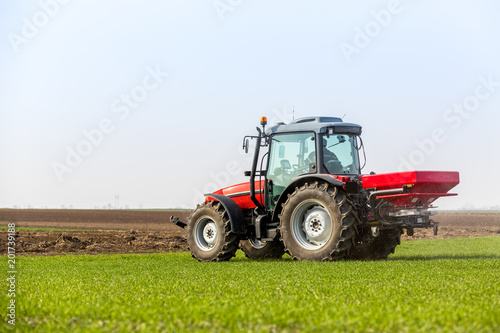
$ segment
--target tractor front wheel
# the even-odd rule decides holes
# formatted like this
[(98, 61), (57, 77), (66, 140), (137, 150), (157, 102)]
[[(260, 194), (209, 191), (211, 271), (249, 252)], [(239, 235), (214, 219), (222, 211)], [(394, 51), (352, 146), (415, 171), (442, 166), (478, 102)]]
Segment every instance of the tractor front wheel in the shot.
[(211, 201), (199, 206), (195, 209), (188, 219), (186, 230), (187, 234), (187, 244), (192, 256), (199, 261), (226, 261), (235, 256), (235, 253), (238, 248), (239, 237), (232, 232), (229, 219), (227, 212), (220, 202)]

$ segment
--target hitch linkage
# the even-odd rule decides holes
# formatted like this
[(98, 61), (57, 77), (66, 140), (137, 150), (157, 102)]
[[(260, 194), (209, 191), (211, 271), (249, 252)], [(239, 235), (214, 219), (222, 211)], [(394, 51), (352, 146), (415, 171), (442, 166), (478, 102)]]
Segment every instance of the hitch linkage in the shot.
[(175, 216), (171, 215), (173, 216), (170, 216), (170, 221), (176, 225), (184, 229), (186, 228), (187, 224), (183, 222), (179, 221), (179, 217)]

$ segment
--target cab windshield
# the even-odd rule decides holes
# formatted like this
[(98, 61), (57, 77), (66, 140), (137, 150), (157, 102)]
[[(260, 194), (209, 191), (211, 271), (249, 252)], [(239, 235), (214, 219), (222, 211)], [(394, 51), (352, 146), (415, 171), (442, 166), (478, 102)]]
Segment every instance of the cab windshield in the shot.
[(358, 150), (357, 147), (357, 140), (355, 135), (347, 134), (332, 134), (328, 135), (324, 134), (322, 138), (323, 142), (323, 154), (324, 166), (329, 174), (358, 174), (360, 171)]

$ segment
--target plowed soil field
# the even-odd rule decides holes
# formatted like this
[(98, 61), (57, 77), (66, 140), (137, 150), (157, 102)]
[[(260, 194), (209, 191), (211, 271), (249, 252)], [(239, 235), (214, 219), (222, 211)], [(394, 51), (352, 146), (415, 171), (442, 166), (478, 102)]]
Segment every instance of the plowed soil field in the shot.
[[(29, 254), (47, 255), (73, 253), (144, 253), (187, 250), (184, 230), (170, 223), (170, 215), (179, 216), (181, 221), (186, 221), (189, 211), (111, 210), (54, 210), (48, 209), (36, 210), (1, 209), (0, 214), (1, 225), (6, 227), (8, 223), (16, 223), (16, 251), (18, 255)], [(460, 237), (500, 236), (500, 214), (494, 213), (465, 213), (445, 213), (437, 215), (434, 220), (441, 222), (439, 233), (436, 237), (431, 229), (416, 229), (413, 237), (403, 235), (402, 240), (425, 239), (436, 239)], [(7, 230), (3, 229), (0, 234), (6, 245)], [(23, 228), (40, 228), (57, 230), (18, 230)], [(4, 245), (0, 250), (0, 254), (6, 254), (7, 249)]]

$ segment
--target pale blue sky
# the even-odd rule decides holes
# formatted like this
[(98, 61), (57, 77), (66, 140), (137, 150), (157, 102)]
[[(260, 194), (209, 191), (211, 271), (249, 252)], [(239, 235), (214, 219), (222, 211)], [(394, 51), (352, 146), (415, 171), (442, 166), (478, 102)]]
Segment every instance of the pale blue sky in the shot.
[[(499, 193), (500, 89), (500, 3), (493, 1), (235, 1), (224, 0), (182, 1), (70, 1), (63, 5), (55, 0), (15, 1), (0, 0), (0, 155), (0, 207), (59, 207), (92, 208), (114, 203), (115, 194), (120, 195), (120, 206), (139, 207), (192, 207), (206, 190), (247, 180), (238, 171), (250, 168), (249, 157), (240, 153), (242, 136), (254, 133), (260, 117), (266, 115), (274, 121), (291, 119), (293, 105), (296, 117), (314, 115), (345, 116), (344, 121), (362, 124), (368, 162), (365, 171), (386, 172), (397, 171), (403, 161), (415, 160), (417, 170), (458, 170), (461, 176), (457, 197), (441, 199), (435, 204), (446, 209), (500, 205)], [(54, 165), (66, 165), (68, 150), (86, 146), (84, 132), (97, 128), (102, 120), (111, 122), (113, 130), (102, 137), (69, 173), (54, 173)], [(147, 92), (133, 110), (120, 100), (122, 94)], [(157, 82), (147, 76), (157, 69), (170, 74)], [(348, 60), (342, 50), (347, 43), (358, 50)], [(469, 102), (471, 111), (453, 112), (454, 105)], [(439, 142), (429, 143), (433, 130), (438, 132)], [(363, 46), (358, 31), (371, 34), (365, 38)], [(140, 88), (145, 78), (151, 89)], [(37, 31), (29, 31), (32, 23)]]

